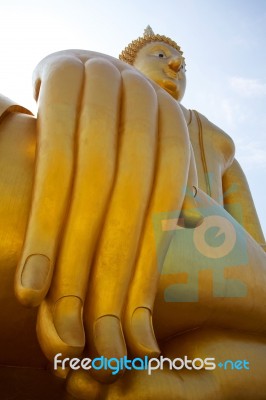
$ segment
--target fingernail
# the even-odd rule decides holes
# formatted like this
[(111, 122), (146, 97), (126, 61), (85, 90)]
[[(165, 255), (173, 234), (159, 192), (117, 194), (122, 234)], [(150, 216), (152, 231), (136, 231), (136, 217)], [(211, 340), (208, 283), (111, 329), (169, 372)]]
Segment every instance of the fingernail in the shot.
[(186, 209), (181, 211), (178, 223), (178, 225), (187, 228), (195, 228), (199, 226), (203, 222), (204, 218), (204, 217), (198, 210), (194, 209), (189, 209), (191, 210)]
[(83, 347), (85, 344), (85, 337), (82, 319), (82, 304), (81, 299), (75, 296), (67, 296), (59, 299), (55, 304), (53, 315), (53, 319), (55, 328), (57, 332), (62, 341), (71, 346)]
[(118, 317), (111, 315), (106, 315), (97, 319), (94, 324), (94, 344), (97, 352), (99, 356), (103, 356), (107, 358), (120, 358), (126, 355), (127, 353), (125, 342), (123, 334), (120, 320)]
[(157, 357), (161, 353), (157, 343), (153, 329), (151, 312), (148, 308), (140, 307), (136, 308), (132, 315), (131, 320), (131, 331), (133, 336), (133, 340), (137, 343), (138, 349), (144, 354), (142, 355), (147, 355), (153, 357)]
[(40, 290), (44, 288), (46, 284), (50, 269), (50, 261), (48, 257), (44, 255), (40, 254), (35, 254), (28, 256), (23, 267), (21, 278), (21, 283), (23, 287), (28, 288), (35, 290)]

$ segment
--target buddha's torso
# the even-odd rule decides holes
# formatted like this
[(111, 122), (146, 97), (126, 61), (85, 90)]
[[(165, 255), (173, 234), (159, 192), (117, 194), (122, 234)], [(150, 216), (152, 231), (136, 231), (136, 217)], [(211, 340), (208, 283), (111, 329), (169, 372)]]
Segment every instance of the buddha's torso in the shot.
[(234, 156), (234, 144), (231, 138), (224, 132), (212, 123), (205, 117), (195, 111), (190, 111), (190, 118), (188, 124), (190, 138), (194, 152), (198, 175), (199, 184), (199, 188), (208, 194), (221, 205), (223, 205), (223, 197), (222, 178), (224, 173), (231, 164)]

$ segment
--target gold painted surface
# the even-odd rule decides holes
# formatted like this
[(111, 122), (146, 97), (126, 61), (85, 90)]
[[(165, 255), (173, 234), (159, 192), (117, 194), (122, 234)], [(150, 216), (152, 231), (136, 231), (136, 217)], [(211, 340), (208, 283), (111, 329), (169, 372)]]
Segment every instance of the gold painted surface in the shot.
[[(1, 271), (0, 318), (1, 365), (0, 374), (3, 378), (0, 389), (7, 399), (16, 393), (7, 383), (16, 378), (22, 389), (21, 400), (38, 392), (38, 400), (46, 399), (50, 388), (54, 389), (53, 395), (64, 399), (69, 397), (46, 368), (58, 351), (69, 358), (83, 354), (90, 357), (157, 356), (161, 353), (171, 358), (183, 356), (250, 359), (253, 371), (240, 371), (230, 374), (225, 371), (158, 371), (150, 377), (141, 371), (127, 372), (114, 382), (109, 370), (91, 374), (82, 371), (70, 372), (66, 390), (79, 399), (193, 399), (263, 399), (265, 391), (264, 372), (266, 317), (264, 306), (266, 299), (266, 257), (261, 245), (265, 243), (250, 192), (242, 170), (234, 158), (234, 145), (230, 137), (199, 113), (187, 110), (177, 102), (182, 99), (186, 84), (184, 61), (177, 47), (155, 36), (139, 49), (134, 60), (134, 68), (105, 55), (77, 50), (56, 53), (43, 60), (35, 71), (35, 92), (40, 104), (37, 120), (21, 108), (11, 109), (13, 102), (4, 98), (0, 99), (1, 120), (0, 127), (0, 267)], [(230, 252), (222, 253), (222, 246), (209, 249), (203, 239), (211, 219), (220, 225)], [(241, 282), (246, 294), (232, 295), (232, 281)], [(16, 296), (24, 306), (39, 306), (37, 320), (37, 337), (45, 358), (39, 348), (35, 331), (37, 309), (24, 307), (14, 298), (14, 279)], [(227, 262), (222, 268), (219, 260), (225, 253)], [(25, 381), (25, 367), (31, 367)], [(205, 258), (199, 258), (199, 249), (205, 254)]]

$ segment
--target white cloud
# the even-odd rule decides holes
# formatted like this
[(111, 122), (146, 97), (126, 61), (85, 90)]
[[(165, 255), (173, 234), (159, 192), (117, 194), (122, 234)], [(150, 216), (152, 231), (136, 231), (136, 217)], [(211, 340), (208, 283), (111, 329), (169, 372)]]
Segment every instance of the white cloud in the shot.
[(233, 98), (225, 97), (224, 97), (220, 99), (220, 109), (221, 117), (222, 121), (224, 121), (230, 129), (235, 129), (239, 123), (241, 123), (245, 120), (246, 116), (240, 105), (236, 102), (235, 102)]
[(237, 131), (241, 130), (239, 135), (242, 136), (243, 124), (246, 126), (247, 121), (251, 120), (252, 116), (251, 110), (241, 101), (235, 99), (236, 96), (229, 97), (228, 95), (219, 92), (214, 94), (208, 95), (206, 104), (204, 110), (202, 111), (203, 106), (198, 109), (204, 114), (214, 123), (229, 134), (232, 135), (233, 131), (237, 136)]
[(266, 170), (266, 150), (265, 141), (252, 141), (245, 139), (237, 139), (236, 142), (236, 148), (237, 150), (236, 157), (240, 163), (244, 166), (246, 170), (259, 170), (261, 171)]
[(231, 86), (237, 93), (246, 97), (262, 96), (266, 95), (266, 83), (261, 82), (257, 79), (249, 79), (241, 77), (233, 77), (231, 78), (230, 79), (230, 84)]

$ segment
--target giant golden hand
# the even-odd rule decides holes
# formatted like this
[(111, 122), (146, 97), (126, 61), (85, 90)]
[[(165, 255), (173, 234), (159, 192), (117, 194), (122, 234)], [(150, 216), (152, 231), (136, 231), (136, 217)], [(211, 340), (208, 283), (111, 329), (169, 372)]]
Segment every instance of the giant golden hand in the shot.
[[(186, 186), (198, 186), (193, 157), (191, 153), (186, 124), (179, 106), (166, 92), (150, 82), (134, 69), (110, 57), (87, 52), (69, 51), (55, 54), (44, 59), (35, 71), (36, 97), (39, 101), (36, 167), (32, 205), (22, 254), (16, 275), (16, 294), (24, 305), (37, 305), (45, 298), (40, 307), (37, 327), (39, 340), (43, 351), (51, 361), (58, 351), (67, 356), (76, 356), (82, 353), (86, 339), (90, 356), (123, 357), (127, 352), (127, 346), (135, 354), (155, 355), (160, 353), (152, 328), (152, 309), (158, 283), (160, 268), (157, 264), (158, 253), (162, 263), (172, 236), (166, 235), (156, 250), (153, 229), (153, 214), (160, 212), (171, 212), (182, 209)], [(182, 213), (186, 225), (198, 224), (201, 216), (192, 210), (195, 205), (193, 196), (187, 196)]]

